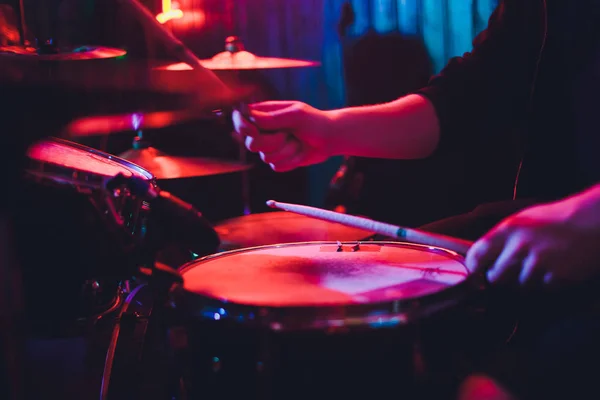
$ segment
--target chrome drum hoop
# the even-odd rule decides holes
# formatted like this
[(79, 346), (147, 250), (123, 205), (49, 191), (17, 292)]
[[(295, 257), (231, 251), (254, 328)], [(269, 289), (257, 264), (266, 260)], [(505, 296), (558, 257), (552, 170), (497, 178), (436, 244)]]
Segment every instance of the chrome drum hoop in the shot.
[[(353, 330), (395, 327), (409, 324), (458, 305), (467, 301), (484, 288), (470, 276), (462, 282), (427, 296), (361, 304), (341, 305), (274, 307), (256, 306), (236, 303), (232, 301), (192, 293), (183, 286), (174, 287), (172, 293), (175, 306), (183, 309), (185, 314), (191, 317), (212, 320), (222, 320), (257, 327), (267, 328), (274, 331), (328, 330)], [(186, 272), (207, 262), (265, 249), (305, 246), (337, 246), (339, 242), (299, 242), (240, 249), (210, 255), (186, 264), (179, 269), (185, 279)], [(386, 241), (371, 241), (367, 242), (343, 242), (341, 246), (375, 246), (414, 249), (433, 253), (461, 263), (464, 261), (464, 256), (446, 249), (409, 243)]]
[[(106, 215), (114, 211), (120, 216), (128, 231), (139, 240), (143, 239), (146, 229), (147, 220), (150, 210), (149, 200), (134, 195), (124, 186), (109, 193), (104, 190), (104, 186), (110, 175), (62, 164), (59, 158), (55, 160), (43, 160), (30, 155), (26, 175), (31, 179), (42, 184), (67, 186), (78, 192), (89, 196), (100, 213)], [(135, 164), (121, 158), (81, 144), (58, 138), (47, 138), (36, 143), (31, 147), (48, 145), (58, 148), (69, 149), (83, 155), (88, 155), (100, 162), (108, 163), (119, 167), (122, 171), (138, 175), (149, 182), (156, 189), (156, 179), (150, 172)]]

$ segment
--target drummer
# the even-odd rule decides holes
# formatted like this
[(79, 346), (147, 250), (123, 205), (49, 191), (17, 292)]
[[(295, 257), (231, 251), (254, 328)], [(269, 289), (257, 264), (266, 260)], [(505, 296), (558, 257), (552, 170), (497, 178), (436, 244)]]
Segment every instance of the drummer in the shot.
[[(276, 171), (282, 172), (322, 162), (332, 156), (342, 155), (378, 158), (417, 159), (483, 141), (481, 137), (513, 139), (509, 132), (518, 132), (519, 149), (524, 149), (518, 171), (513, 201), (480, 207), (470, 213), (433, 224), (423, 228), (477, 241), (466, 258), (471, 270), (486, 270), (490, 281), (536, 287), (564, 284), (577, 287), (597, 276), (600, 268), (600, 187), (594, 185), (600, 181), (599, 132), (596, 122), (598, 103), (596, 95), (600, 89), (600, 36), (594, 28), (600, 21), (598, 2), (559, 0), (547, 7), (544, 0), (506, 0), (501, 2), (490, 19), (488, 27), (476, 38), (472, 52), (454, 59), (422, 90), (385, 104), (322, 111), (297, 101), (266, 102), (252, 105), (249, 118), (236, 111), (233, 116), (236, 131), (249, 150), (255, 152)], [(600, 331), (600, 319), (588, 313), (570, 331), (551, 339), (546, 328), (539, 334), (548, 340), (544, 347), (554, 358), (527, 350), (536, 363), (523, 370), (510, 363), (501, 364), (494, 378), (480, 377), (469, 380), (462, 398), (505, 398), (511, 390), (517, 398), (553, 398), (559, 396), (577, 397), (574, 392), (600, 395), (600, 389), (596, 388), (585, 361), (596, 360), (600, 357), (600, 347), (594, 338)], [(507, 378), (509, 371), (524, 372), (520, 377)], [(510, 389), (502, 390), (500, 380)], [(559, 344), (563, 352), (551, 347)], [(476, 151), (491, 151), (482, 146)]]

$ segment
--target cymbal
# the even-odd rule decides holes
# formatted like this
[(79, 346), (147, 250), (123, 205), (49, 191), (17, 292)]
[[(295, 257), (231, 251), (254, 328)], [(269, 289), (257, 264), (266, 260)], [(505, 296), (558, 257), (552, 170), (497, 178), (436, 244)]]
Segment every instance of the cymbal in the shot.
[(127, 52), (122, 49), (106, 47), (84, 46), (62, 49), (57, 49), (52, 53), (40, 53), (37, 48), (28, 46), (0, 46), (0, 56), (5, 57), (18, 57), (40, 61), (68, 61), (85, 60), (115, 58), (125, 56)]
[(119, 155), (119, 157), (138, 165), (153, 174), (157, 180), (177, 179), (218, 175), (239, 172), (251, 169), (252, 165), (229, 161), (205, 158), (183, 157), (170, 156), (152, 147), (138, 149), (131, 149)]
[[(87, 97), (91, 98), (98, 92), (107, 92), (117, 96), (123, 93), (148, 92), (159, 94), (172, 94), (184, 97), (187, 102), (184, 107), (179, 104), (169, 107), (148, 108), (142, 98), (138, 99), (145, 105), (141, 107), (132, 104), (132, 110), (159, 111), (187, 108), (210, 109), (233, 106), (247, 99), (255, 89), (255, 87), (226, 84), (212, 71), (200, 66), (196, 68), (174, 74), (170, 71), (158, 70), (150, 66), (147, 60), (136, 60), (121, 56), (108, 57), (126, 53), (117, 49), (84, 47), (91, 51), (37, 55), (33, 49), (24, 50), (20, 47), (9, 47), (14, 51), (0, 52), (0, 83), (53, 88), (59, 91), (77, 91), (88, 93)], [(56, 60), (56, 62), (34, 62), (41, 60)], [(116, 113), (129, 112), (128, 109)], [(79, 60), (74, 62), (64, 60)], [(16, 49), (23, 50), (19, 53)]]
[(191, 110), (162, 111), (143, 113), (132, 113), (115, 115), (89, 116), (73, 120), (66, 127), (63, 132), (66, 136), (73, 137), (82, 137), (98, 135), (106, 135), (118, 133), (125, 133), (151, 129), (160, 129), (191, 121), (203, 119), (215, 119), (220, 117), (217, 111), (205, 112), (201, 110), (189, 109)]
[[(306, 60), (256, 56), (252, 52), (245, 51), (233, 52), (225, 51), (217, 54), (213, 58), (209, 59), (200, 60), (202, 66), (211, 70), (250, 70), (273, 69), (295, 68), (308, 67), (315, 67), (321, 65), (319, 62)], [(176, 63), (159, 67), (158, 70), (180, 71), (193, 69), (187, 63)]]
[(281, 212), (277, 211), (248, 215), (227, 220), (215, 225), (215, 229), (221, 238), (223, 250), (231, 250), (250, 247), (275, 244), (311, 241), (354, 241), (363, 240), (374, 233), (359, 229), (347, 227), (340, 224), (316, 219), (287, 212)]
[[(17, 92), (40, 93), (34, 96), (48, 100), (50, 106), (71, 117), (66, 120), (103, 114), (118, 115), (141, 112), (150, 114), (145, 119), (146, 125), (157, 125), (162, 120), (167, 126), (176, 121), (196, 120), (216, 109), (228, 109), (246, 101), (256, 89), (253, 85), (226, 84), (219, 79), (203, 73), (208, 70), (198, 69), (175, 73), (168, 71), (156, 71), (135, 62), (125, 62), (121, 60), (102, 60), (48, 63), (57, 66), (48, 71), (38, 63), (23, 61), (17, 56), (14, 62), (5, 62), (0, 56), (0, 86), (4, 92), (9, 88)], [(152, 113), (175, 112), (169, 115)], [(120, 122), (111, 119), (112, 124)], [(57, 106), (63, 104), (63, 109)]]
[[(202, 67), (211, 70), (231, 71), (250, 70), (273, 69), (311, 67), (320, 66), (319, 62), (306, 60), (266, 57), (261, 57), (247, 51), (241, 39), (236, 36), (230, 36), (225, 39), (225, 51), (218, 53), (210, 59), (199, 60)], [(158, 70), (177, 71), (182, 71), (192, 69), (191, 66), (185, 63), (177, 63), (159, 67)]]

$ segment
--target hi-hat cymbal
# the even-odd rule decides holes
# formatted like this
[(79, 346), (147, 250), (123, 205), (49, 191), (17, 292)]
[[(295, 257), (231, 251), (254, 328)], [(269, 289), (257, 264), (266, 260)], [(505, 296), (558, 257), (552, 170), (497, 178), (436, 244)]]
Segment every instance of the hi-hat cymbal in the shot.
[[(251, 70), (313, 67), (319, 66), (320, 62), (306, 60), (268, 57), (261, 57), (247, 51), (232, 52), (224, 51), (216, 55), (210, 59), (200, 60), (202, 66), (211, 70)], [(176, 63), (159, 67), (158, 70), (180, 71), (193, 69), (187, 63)]]
[(205, 158), (185, 157), (170, 156), (152, 147), (140, 149), (132, 149), (122, 153), (119, 157), (138, 165), (145, 169), (154, 175), (156, 179), (161, 180), (189, 178), (240, 172), (251, 169), (252, 165), (229, 161)]
[(106, 47), (86, 46), (82, 46), (64, 49), (57, 48), (50, 53), (40, 52), (36, 47), (22, 46), (0, 46), (0, 57), (17, 57), (42, 61), (70, 61), (83, 60), (102, 59), (122, 57), (128, 53), (122, 49)]

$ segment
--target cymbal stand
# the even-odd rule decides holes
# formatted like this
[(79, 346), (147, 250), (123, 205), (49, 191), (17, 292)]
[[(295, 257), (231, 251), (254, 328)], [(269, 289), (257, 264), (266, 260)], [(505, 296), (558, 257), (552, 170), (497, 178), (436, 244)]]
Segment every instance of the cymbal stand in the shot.
[[(242, 199), (244, 208), (243, 213), (245, 215), (249, 215), (252, 213), (251, 209), (250, 186), (250, 173), (246, 170), (242, 172)], [(236, 36), (228, 36), (225, 41), (225, 51), (233, 54), (244, 50), (245, 48), (240, 38)], [(248, 151), (246, 148), (244, 143), (239, 143), (239, 161), (243, 163), (248, 163)], [(240, 81), (241, 71), (235, 71), (234, 76), (236, 80)], [(240, 105), (245, 109), (247, 109), (247, 104)]]
[(132, 147), (135, 150), (144, 149), (150, 147), (150, 143), (146, 140), (144, 140), (143, 132), (141, 126), (143, 118), (143, 114), (132, 114), (132, 124), (137, 135), (133, 138)]
[(130, 159), (128, 153), (146, 150), (147, 151), (157, 152), (156, 148), (153, 148), (151, 144), (148, 140), (144, 138), (143, 131), (141, 128), (143, 121), (143, 114), (138, 114), (134, 113), (132, 116), (132, 125), (135, 135), (132, 141), (132, 147), (128, 150), (120, 154), (119, 156), (125, 159)]
[(17, 9), (18, 13), (18, 20), (19, 18), (18, 28), (20, 36), (20, 43), (23, 47), (27, 45), (28, 44), (26, 38), (26, 26), (24, 8), (24, 0), (19, 0)]
[[(167, 46), (171, 53), (182, 62), (190, 65), (193, 69), (204, 70), (208, 73), (214, 74), (215, 73), (203, 67), (199, 58), (178, 39), (164, 26), (157, 21), (147, 8), (142, 5), (138, 0), (117, 0), (120, 4), (129, 9), (132, 14), (136, 15), (138, 19), (151, 33), (155, 37), (163, 44)], [(242, 174), (242, 184), (244, 208), (244, 214), (247, 215), (251, 213), (250, 209), (249, 192), (249, 175), (245, 170)], [(231, 36), (226, 41), (226, 49), (232, 53), (243, 50), (243, 45), (239, 38)], [(244, 149), (242, 144), (240, 151), (240, 160), (244, 162), (247, 158), (247, 153)], [(223, 83), (223, 90), (228, 89)]]
[[(241, 171), (242, 177), (242, 199), (244, 208), (243, 213), (245, 215), (251, 215), (250, 194), (250, 179), (248, 170)], [(239, 147), (239, 158), (242, 163), (247, 163), (247, 158), (248, 152), (243, 143)]]

